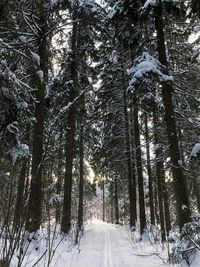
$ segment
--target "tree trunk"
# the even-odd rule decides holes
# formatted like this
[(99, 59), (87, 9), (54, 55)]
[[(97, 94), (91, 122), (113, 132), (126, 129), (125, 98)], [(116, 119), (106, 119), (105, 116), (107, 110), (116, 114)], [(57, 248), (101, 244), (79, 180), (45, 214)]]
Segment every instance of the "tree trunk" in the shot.
[[(58, 157), (58, 164), (57, 169), (58, 167), (57, 175), (56, 190), (56, 194), (59, 195), (60, 195), (62, 186), (62, 179), (63, 181), (62, 173), (63, 163), (62, 165), (63, 154), (62, 147), (59, 148)], [(56, 208), (56, 223), (60, 223), (61, 215), (61, 203), (57, 203)]]
[(111, 223), (115, 222), (114, 221), (114, 183), (115, 182), (111, 181), (110, 188), (110, 197), (111, 201), (110, 199), (111, 203), (111, 213), (110, 211), (111, 217)]
[(103, 214), (102, 219), (104, 223), (105, 219), (105, 184), (103, 180), (102, 192), (103, 194), (102, 193), (103, 203)]
[[(72, 201), (71, 197), (72, 189), (72, 174), (75, 145), (75, 136), (76, 114), (76, 104), (73, 104), (70, 108), (68, 113), (67, 128), (66, 145), (65, 149), (66, 157), (65, 172), (64, 191), (63, 212), (61, 226), (61, 232), (66, 233), (68, 233), (70, 229), (71, 225), (71, 207)], [(70, 94), (69, 98), (71, 103), (75, 100), (77, 92), (76, 93), (77, 71), (76, 57), (77, 49), (77, 22), (73, 22), (72, 37), (72, 49), (71, 72), (71, 80), (73, 81), (73, 85), (70, 89), (69, 95)], [(73, 18), (74, 20), (77, 18)]]
[(124, 115), (125, 131), (126, 151), (127, 162), (128, 182), (128, 187), (130, 206), (130, 227), (135, 227), (136, 223), (137, 216), (136, 201), (136, 180), (134, 168), (134, 163), (132, 159), (132, 157), (131, 150), (132, 152), (130, 137), (130, 128), (128, 115), (127, 106), (127, 91), (124, 74), (124, 67), (122, 64), (122, 73), (123, 93), (123, 101)]
[(165, 173), (163, 159), (162, 161), (162, 165), (161, 169), (162, 175), (162, 187), (163, 195), (164, 207), (165, 217), (165, 221), (167, 236), (169, 233), (169, 232), (171, 229), (170, 209), (169, 205), (170, 201), (168, 191), (167, 185), (165, 179)]
[(84, 184), (84, 141), (84, 123), (81, 119), (80, 128), (80, 132), (79, 139), (80, 137), (79, 150), (79, 163), (80, 173), (79, 190), (79, 197), (78, 214), (78, 227), (80, 232), (82, 230), (83, 222), (83, 206)]
[(140, 133), (138, 117), (139, 116), (138, 105), (136, 97), (135, 97), (133, 114), (134, 118), (134, 122), (135, 138), (136, 159), (137, 167), (138, 181), (139, 201), (140, 221), (140, 231), (141, 235), (143, 234), (146, 227), (146, 218), (145, 209), (144, 190), (144, 183), (142, 165), (142, 157), (140, 139)]
[(162, 184), (164, 179), (163, 176), (163, 170), (162, 151), (162, 146), (159, 142), (159, 135), (157, 127), (158, 123), (158, 118), (156, 112), (157, 111), (153, 111), (153, 119), (154, 135), (155, 155), (156, 172), (157, 184), (158, 203), (159, 211), (160, 224), (161, 228), (161, 233), (162, 241), (164, 241), (166, 240), (165, 233), (165, 223), (164, 212), (163, 193), (163, 188)]
[(115, 212), (115, 224), (119, 224), (119, 206), (118, 191), (118, 182), (116, 177), (115, 176), (114, 183), (114, 196)]
[[(173, 177), (174, 188), (176, 201), (177, 213), (178, 223), (181, 230), (183, 225), (191, 220), (191, 214), (188, 191), (186, 181), (181, 164), (180, 165), (181, 160), (179, 146), (178, 142), (176, 125), (174, 109), (172, 98), (173, 91), (173, 87), (171, 81), (162, 81), (162, 97), (165, 110), (165, 122), (167, 127), (167, 131), (169, 147), (169, 151), (171, 162), (171, 166)], [(163, 17), (163, 13), (161, 0), (159, 0), (158, 4), (154, 10), (155, 21), (155, 25), (157, 37), (157, 48), (159, 57), (159, 61), (166, 67), (165, 74), (168, 75), (168, 65), (166, 51), (164, 30)]]
[[(17, 188), (17, 197), (15, 205), (14, 216), (14, 227), (19, 228), (21, 225), (22, 219), (25, 220), (23, 217), (25, 213), (24, 211), (25, 207), (25, 184), (27, 176), (29, 166), (28, 162), (29, 164), (30, 159), (24, 158), (21, 167), (18, 181)], [(27, 126), (25, 136), (25, 140), (28, 145), (30, 142), (30, 127)], [(23, 213), (22, 211), (23, 208)]]
[(25, 207), (24, 198), (24, 190), (26, 177), (27, 165), (27, 159), (24, 159), (22, 165), (20, 172), (19, 177), (17, 188), (17, 197), (15, 207), (14, 216), (14, 220), (13, 224), (16, 230), (17, 229), (21, 226), (20, 225), (23, 213), (22, 211)]
[(149, 190), (149, 194), (150, 212), (150, 217), (151, 225), (155, 225), (155, 218), (154, 209), (155, 211), (154, 205), (153, 188), (153, 179), (151, 167), (150, 154), (150, 144), (149, 146), (150, 141), (149, 137), (148, 120), (146, 112), (145, 115), (145, 135), (146, 147), (147, 165), (148, 180)]
[(42, 213), (42, 200), (43, 196), (42, 187), (42, 179), (43, 157), (43, 132), (44, 126), (45, 104), (45, 99), (44, 101), (46, 87), (48, 58), (47, 47), (46, 33), (47, 29), (46, 18), (44, 14), (41, 14), (40, 26), (40, 36), (38, 42), (39, 42), (38, 53), (40, 57), (40, 69), (44, 75), (44, 79), (39, 79), (39, 87), (36, 93), (35, 115), (34, 116), (36, 120), (33, 131), (33, 138), (32, 161), (32, 171), (31, 176), (32, 176), (30, 189), (30, 193), (27, 212), (26, 224), (25, 229), (30, 232), (35, 232), (40, 228)]
[(158, 201), (158, 194), (157, 183), (154, 183), (154, 196), (155, 210), (155, 216), (157, 224), (160, 224), (159, 210)]
[(196, 178), (198, 177), (193, 177), (193, 179), (194, 193), (196, 197), (197, 209), (200, 214), (200, 189), (199, 180), (198, 182), (199, 178), (200, 177)]

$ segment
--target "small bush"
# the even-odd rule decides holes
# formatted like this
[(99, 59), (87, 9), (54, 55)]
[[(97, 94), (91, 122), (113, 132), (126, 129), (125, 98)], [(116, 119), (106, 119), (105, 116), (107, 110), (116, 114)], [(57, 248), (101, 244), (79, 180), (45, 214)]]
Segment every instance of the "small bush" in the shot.
[(173, 263), (180, 263), (184, 261), (187, 262), (187, 263), (189, 267), (194, 260), (197, 253), (200, 249), (200, 218), (199, 216), (195, 216), (193, 222), (185, 224), (180, 234), (180, 238), (175, 245), (172, 250), (172, 252), (170, 255), (170, 262)]

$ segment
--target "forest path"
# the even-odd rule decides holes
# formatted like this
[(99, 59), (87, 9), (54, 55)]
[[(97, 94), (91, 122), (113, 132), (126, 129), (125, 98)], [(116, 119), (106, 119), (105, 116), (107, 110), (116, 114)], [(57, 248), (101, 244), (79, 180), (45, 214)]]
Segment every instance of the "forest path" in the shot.
[(58, 261), (55, 267), (141, 267), (145, 266), (152, 267), (159, 267), (163, 266), (156, 256), (150, 257), (137, 256), (136, 254), (143, 254), (143, 247), (139, 252), (135, 251), (129, 240), (128, 234), (125, 230), (121, 229), (115, 225), (110, 224), (106, 223), (96, 220), (92, 221), (81, 240), (79, 248), (80, 248), (79, 253), (77, 250), (73, 250), (64, 257), (64, 262)]

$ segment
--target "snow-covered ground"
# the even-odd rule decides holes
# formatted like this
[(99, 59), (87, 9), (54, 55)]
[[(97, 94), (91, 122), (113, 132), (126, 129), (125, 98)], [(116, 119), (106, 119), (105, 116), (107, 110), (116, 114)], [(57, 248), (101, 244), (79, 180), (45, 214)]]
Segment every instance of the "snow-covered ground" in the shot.
[[(97, 220), (92, 220), (86, 228), (85, 234), (81, 239), (79, 246), (71, 247), (66, 245), (65, 241), (61, 243), (56, 252), (50, 266), (63, 267), (134, 267), (158, 267), (167, 266), (162, 261), (166, 255), (162, 255), (163, 251), (160, 245), (152, 246), (147, 241), (134, 243), (134, 238), (131, 240), (130, 232), (123, 227), (110, 224)], [(44, 260), (39, 266), (46, 266)]]
[(66, 256), (65, 263), (56, 266), (63, 267), (69, 266), (72, 267), (107, 267), (141, 267), (143, 266), (148, 267), (156, 267), (167, 266), (162, 264), (162, 262), (156, 255), (150, 256), (141, 256), (144, 255), (149, 255), (149, 253), (146, 249), (144, 243), (138, 251), (134, 251), (134, 247), (131, 243), (127, 232), (122, 229), (111, 224), (104, 223), (100, 221), (94, 219), (89, 227), (89, 228), (82, 239), (80, 245), (80, 250), (79, 254), (75, 249), (73, 252)]
[[(167, 264), (168, 254), (167, 244), (163, 245), (159, 244), (151, 244), (148, 237), (144, 238), (143, 241), (136, 242), (138, 237), (136, 232), (131, 233), (124, 227), (110, 224), (97, 220), (92, 220), (87, 226), (85, 232), (78, 245), (74, 246), (74, 242), (72, 236), (64, 237), (57, 235), (55, 239), (51, 250), (54, 254), (49, 255), (50, 242), (48, 247), (48, 242), (43, 238), (38, 242), (31, 242), (23, 262), (20, 266), (26, 267), (31, 267), (35, 266), (40, 267), (106, 267), (163, 267), (176, 266)], [(191, 267), (200, 267), (200, 262), (197, 258)], [(12, 267), (17, 267), (17, 256), (12, 262)], [(187, 265), (180, 265), (184, 267)]]

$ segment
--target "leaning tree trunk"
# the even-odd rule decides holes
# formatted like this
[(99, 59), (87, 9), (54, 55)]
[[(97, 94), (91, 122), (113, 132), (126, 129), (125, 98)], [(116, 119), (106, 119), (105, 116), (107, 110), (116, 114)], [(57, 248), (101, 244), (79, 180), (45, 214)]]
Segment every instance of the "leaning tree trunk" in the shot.
[[(162, 97), (165, 110), (165, 121), (167, 129), (168, 140), (169, 146), (169, 153), (171, 161), (171, 166), (173, 177), (174, 190), (175, 194), (177, 211), (177, 217), (180, 230), (186, 222), (191, 221), (191, 214), (189, 198), (188, 190), (187, 185), (186, 178), (183, 172), (183, 167), (182, 169), (181, 162), (180, 151), (178, 142), (175, 115), (173, 102), (172, 98), (173, 92), (173, 87), (171, 81), (162, 81)], [(167, 76), (169, 74), (168, 69), (168, 65), (166, 52), (165, 39), (163, 17), (163, 13), (162, 4), (161, 0), (159, 0), (158, 5), (154, 8), (155, 25), (157, 37), (157, 49), (159, 57), (159, 61), (166, 67), (164, 72)]]
[(40, 228), (42, 213), (42, 200), (43, 196), (42, 189), (42, 179), (43, 157), (43, 132), (44, 126), (45, 104), (45, 95), (47, 75), (48, 54), (47, 51), (47, 37), (46, 39), (47, 24), (46, 17), (41, 11), (39, 39), (38, 42), (39, 46), (38, 48), (38, 52), (40, 59), (40, 73), (43, 73), (44, 79), (38, 74), (39, 86), (36, 95), (35, 114), (34, 116), (36, 120), (33, 131), (33, 137), (32, 160), (32, 167), (30, 192), (27, 211), (26, 224), (25, 229), (30, 232), (35, 232)]

